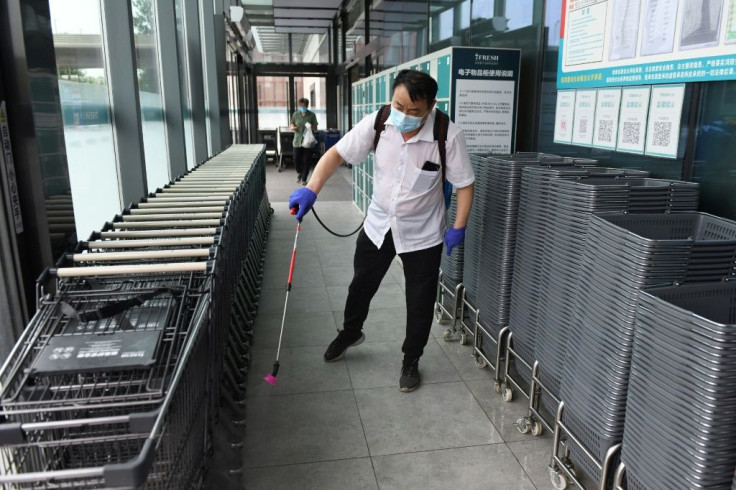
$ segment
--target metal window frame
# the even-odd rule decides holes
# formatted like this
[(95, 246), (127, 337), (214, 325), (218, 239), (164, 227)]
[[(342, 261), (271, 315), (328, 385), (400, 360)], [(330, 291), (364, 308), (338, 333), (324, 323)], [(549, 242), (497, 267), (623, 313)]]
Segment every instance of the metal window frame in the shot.
[(204, 103), (206, 116), (205, 123), (207, 130), (207, 143), (210, 156), (223, 150), (228, 145), (230, 138), (229, 133), (226, 70), (225, 50), (226, 44), (224, 17), (221, 3), (213, 4), (212, 0), (200, 0), (200, 26), (202, 61)]
[(172, 179), (187, 171), (186, 146), (184, 131), (183, 110), (181, 104), (181, 87), (178, 68), (179, 60), (177, 45), (177, 40), (175, 10), (174, 0), (154, 0), (154, 9), (157, 26), (155, 40), (158, 52), (158, 62), (164, 112), (164, 123), (168, 160), (169, 179)]
[(110, 102), (113, 133), (113, 143), (116, 160), (120, 205), (121, 210), (127, 203), (136, 202), (146, 195), (147, 191), (145, 160), (140, 111), (140, 103), (133, 31), (132, 9), (130, 3), (113, 0), (100, 0), (100, 8), (102, 23), (103, 56)]
[(183, 62), (188, 83), (186, 95), (191, 111), (192, 133), (192, 144), (194, 151), (193, 160), (196, 164), (205, 160), (208, 156), (208, 148), (205, 111), (203, 70), (200, 27), (199, 22), (199, 0), (182, 0), (182, 24), (185, 43), (185, 58)]

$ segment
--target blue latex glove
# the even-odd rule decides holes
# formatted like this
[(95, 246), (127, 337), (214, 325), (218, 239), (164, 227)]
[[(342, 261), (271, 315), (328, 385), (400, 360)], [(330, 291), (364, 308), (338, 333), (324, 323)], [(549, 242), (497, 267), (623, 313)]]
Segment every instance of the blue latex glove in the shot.
[(295, 216), (297, 220), (301, 221), (304, 216), (309, 212), (317, 198), (317, 195), (313, 191), (306, 187), (301, 187), (291, 193), (289, 199), (289, 209), (296, 209), (296, 213)]
[(448, 256), (451, 255), (453, 247), (461, 245), (464, 242), (465, 236), (466, 227), (458, 228), (453, 227), (447, 230), (444, 237), (444, 241), (446, 246), (446, 252)]

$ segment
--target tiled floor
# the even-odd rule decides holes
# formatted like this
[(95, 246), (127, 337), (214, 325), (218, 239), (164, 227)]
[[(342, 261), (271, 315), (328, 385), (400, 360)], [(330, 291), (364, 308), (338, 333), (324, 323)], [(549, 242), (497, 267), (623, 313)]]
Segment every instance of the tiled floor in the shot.
[[(262, 296), (256, 324), (252, 367), (248, 383), (244, 487), (250, 489), (468, 489), (539, 490), (552, 488), (546, 468), (552, 440), (520, 434), (513, 424), (526, 411), (524, 402), (505, 403), (493, 391), (490, 369), (479, 370), (473, 365), (470, 347), (442, 341), (443, 328), (436, 324), (420, 365), (422, 385), (415, 393), (402, 393), (397, 389), (405, 314), (401, 264), (393, 264), (372, 304), (365, 330), (367, 342), (349, 351), (344, 360), (327, 364), (321, 356), (341, 323), (347, 286), (350, 280), (354, 238), (335, 238), (323, 230), (310, 214), (304, 221), (299, 239), (294, 282), (289, 299), (277, 387), (268, 386), (261, 378), (270, 372), (276, 352), (295, 225), (283, 202), (273, 202), (275, 213), (268, 242)], [(360, 215), (351, 202), (317, 201), (317, 209), (324, 221), (339, 232), (352, 231), (360, 222)]]

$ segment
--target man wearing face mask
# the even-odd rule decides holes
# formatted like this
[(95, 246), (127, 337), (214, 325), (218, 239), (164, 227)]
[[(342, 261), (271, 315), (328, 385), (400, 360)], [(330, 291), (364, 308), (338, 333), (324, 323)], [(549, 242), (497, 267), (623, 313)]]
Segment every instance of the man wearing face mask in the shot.
[[(343, 328), (324, 353), (324, 360), (330, 362), (342, 359), (347, 348), (359, 345), (365, 338), (362, 329), (371, 301), (396, 254), (401, 257), (404, 271), (407, 314), (402, 366), (398, 386), (402, 392), (414, 391), (420, 384), (418, 363), (430, 334), (443, 242), (449, 252), (464, 241), (465, 228), (472, 203), (474, 177), (462, 131), (450, 121), (447, 134), (445, 178), (457, 188), (457, 211), (454, 223), (446, 223), (441, 163), (438, 145), (434, 138), (435, 100), (438, 86), (435, 80), (420, 71), (404, 70), (398, 73), (394, 83), (391, 111), (375, 151), (375, 169), (373, 194), (364, 225), (357, 239), (354, 260), (354, 276), (350, 285), (346, 303)], [(290, 209), (297, 208), (296, 218), (301, 219), (312, 207), (322, 187), (344, 160), (355, 165), (363, 162), (373, 148), (377, 111), (363, 119), (320, 159), (308, 185), (293, 192), (289, 202)]]
[(290, 124), (290, 128), (294, 131), (293, 148), (293, 154), (297, 176), (297, 182), (306, 185), (310, 168), (309, 161), (312, 150), (305, 148), (301, 148), (305, 126), (308, 122), (316, 138), (317, 124), (316, 114), (308, 110), (309, 100), (304, 97), (298, 100), (299, 108), (292, 116)]

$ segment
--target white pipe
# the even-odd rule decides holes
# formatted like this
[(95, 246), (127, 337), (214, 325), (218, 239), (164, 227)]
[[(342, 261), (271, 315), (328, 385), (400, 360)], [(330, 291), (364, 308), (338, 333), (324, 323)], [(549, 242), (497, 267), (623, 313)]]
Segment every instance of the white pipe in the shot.
[(131, 215), (155, 215), (165, 213), (176, 214), (174, 215), (193, 213), (217, 213), (222, 214), (226, 208), (223, 206), (219, 207), (215, 206), (206, 206), (200, 207), (188, 206), (184, 208), (151, 208), (147, 209), (135, 208), (130, 209)]
[(204, 248), (202, 249), (175, 249), (147, 251), (113, 252), (89, 253), (83, 253), (73, 254), (72, 258), (74, 262), (114, 261), (119, 260), (153, 259), (172, 258), (199, 257), (209, 257), (210, 254), (209, 249)]
[(183, 236), (200, 236), (215, 235), (217, 229), (213, 228), (198, 228), (196, 229), (174, 229), (152, 230), (124, 231), (117, 231), (113, 232), (107, 231), (100, 233), (101, 237), (106, 239), (127, 238), (131, 238), (162, 237), (160, 238)]
[[(138, 204), (138, 208), (169, 208), (174, 207), (192, 209), (197, 208), (196, 203), (188, 202), (143, 202)], [(211, 202), (205, 203), (205, 206), (214, 206), (219, 204), (224, 208), (226, 201), (220, 202)]]
[(156, 264), (126, 265), (103, 266), (56, 268), (56, 275), (59, 277), (75, 277), (118, 275), (133, 274), (167, 273), (207, 272), (207, 262), (204, 261), (200, 262), (188, 262)]
[(193, 219), (217, 219), (222, 217), (222, 212), (204, 213), (197, 213), (195, 212), (189, 213), (181, 212), (183, 213), (154, 214), (132, 215), (123, 215), (122, 218), (124, 222), (135, 221), (139, 221), (170, 220), (185, 217)]
[(144, 240), (146, 239), (136, 240), (110, 240), (106, 241), (102, 240), (88, 242), (87, 246), (91, 249), (105, 249), (128, 248), (166, 247), (171, 246), (202, 245), (213, 245), (215, 241), (213, 236), (207, 237), (187, 237), (179, 238)]
[(170, 227), (203, 227), (220, 226), (220, 219), (201, 219), (199, 220), (180, 220), (162, 221), (120, 222), (113, 223), (113, 229), (154, 229)]
[(224, 204), (228, 200), (220, 197), (208, 197), (204, 196), (200, 197), (168, 197), (154, 196), (156, 197), (149, 198), (147, 202), (169, 203), (176, 202), (206, 202), (207, 204), (222, 203)]

